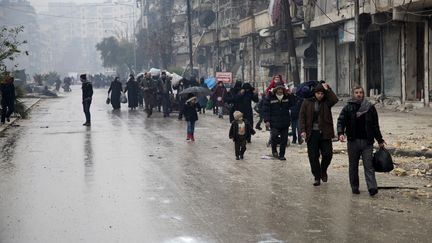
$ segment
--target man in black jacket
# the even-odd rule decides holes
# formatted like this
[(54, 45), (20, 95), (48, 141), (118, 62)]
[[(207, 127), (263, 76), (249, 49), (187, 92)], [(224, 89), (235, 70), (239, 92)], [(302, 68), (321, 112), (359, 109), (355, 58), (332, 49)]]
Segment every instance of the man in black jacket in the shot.
[(375, 173), (372, 161), (373, 155), (372, 156), (374, 139), (378, 141), (380, 147), (384, 147), (385, 142), (382, 137), (380, 130), (377, 112), (374, 106), (364, 98), (364, 89), (360, 86), (353, 87), (352, 96), (347, 105), (343, 108), (338, 119), (337, 128), (339, 140), (343, 142), (348, 138), (349, 177), (352, 190), (352, 193), (359, 194), (359, 185), (358, 168), (360, 156), (362, 157), (364, 167), (365, 177), (368, 189), (370, 195), (373, 196), (378, 192), (377, 187), (377, 183), (375, 177)]
[[(286, 160), (285, 156), (285, 152), (287, 144), (288, 138), (288, 131), (290, 124), (290, 113), (289, 111), (290, 107), (294, 105), (294, 99), (292, 94), (282, 86), (277, 86), (269, 95), (264, 102), (263, 111), (264, 120), (266, 127), (270, 127), (271, 131), (271, 135), (272, 153), (275, 158), (279, 158), (281, 160)], [(280, 151), (278, 155), (277, 151), (277, 140), (280, 135)]]
[(92, 100), (93, 90), (91, 82), (88, 81), (86, 77), (86, 74), (81, 74), (80, 77), (80, 79), (82, 83), (82, 101), (84, 113), (85, 113), (86, 121), (83, 125), (84, 126), (91, 126), (91, 120), (90, 107)]

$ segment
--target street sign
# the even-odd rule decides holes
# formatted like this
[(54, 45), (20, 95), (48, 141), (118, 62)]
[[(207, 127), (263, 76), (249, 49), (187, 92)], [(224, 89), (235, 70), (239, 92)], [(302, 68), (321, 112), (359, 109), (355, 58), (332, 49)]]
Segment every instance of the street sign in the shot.
[(216, 72), (216, 82), (222, 81), (224, 83), (232, 83), (232, 73), (230, 72)]

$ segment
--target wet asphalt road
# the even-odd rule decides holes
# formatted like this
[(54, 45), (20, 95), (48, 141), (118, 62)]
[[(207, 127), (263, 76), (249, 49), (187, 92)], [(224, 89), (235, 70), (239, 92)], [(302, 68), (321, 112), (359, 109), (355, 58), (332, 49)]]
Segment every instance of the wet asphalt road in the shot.
[(346, 173), (339, 175), (333, 169), (329, 173), (329, 182), (317, 188), (313, 187), (306, 155), (288, 150), (288, 161), (264, 160), (259, 157), (269, 152), (264, 145), (268, 134), (260, 132), (248, 148), (244, 161), (234, 161), (233, 144), (227, 138), (229, 126), (226, 121), (207, 114), (201, 117), (197, 124), (195, 144), (185, 142), (186, 125), (173, 117), (164, 119), (159, 112), (148, 120), (143, 111), (128, 111), (125, 105), (120, 112), (114, 112), (105, 104), (106, 90), (96, 90), (92, 107), (92, 128), (82, 127), (84, 117), (80, 102), (81, 95), (78, 85), (63, 98), (43, 100), (33, 109), (31, 119), (18, 121), (19, 127), (11, 127), (0, 136), (0, 242), (212, 242), (431, 242), (432, 212), (430, 201), (420, 202), (378, 194), (376, 198), (369, 198), (362, 179), (362, 194), (358, 196), (351, 195)]

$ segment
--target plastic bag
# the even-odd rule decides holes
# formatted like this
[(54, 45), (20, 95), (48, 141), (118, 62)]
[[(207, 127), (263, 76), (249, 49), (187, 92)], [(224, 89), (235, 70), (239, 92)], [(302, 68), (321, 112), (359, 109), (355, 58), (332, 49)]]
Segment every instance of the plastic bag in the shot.
[(208, 100), (207, 104), (206, 109), (209, 110), (213, 109), (214, 105), (213, 101), (212, 100), (211, 98), (210, 100)]
[(121, 103), (127, 103), (127, 98), (125, 94), (123, 93), (122, 92), (120, 99)]
[(376, 172), (389, 172), (393, 170), (394, 168), (393, 161), (391, 155), (388, 150), (385, 149), (385, 148), (381, 148), (373, 154), (373, 165)]

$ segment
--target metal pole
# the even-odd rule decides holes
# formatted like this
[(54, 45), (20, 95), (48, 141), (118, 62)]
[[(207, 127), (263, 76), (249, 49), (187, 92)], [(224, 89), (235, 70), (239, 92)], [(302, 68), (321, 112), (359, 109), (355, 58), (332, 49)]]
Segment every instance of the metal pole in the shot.
[(137, 64), (136, 51), (136, 35), (135, 37), (136, 32), (136, 28), (135, 13), (135, 8), (132, 4), (133, 14), (133, 46), (134, 62), (134, 67), (135, 75), (137, 72), (137, 66), (136, 62)]
[[(214, 76), (216, 76), (216, 72), (219, 71), (221, 71), (220, 60), (219, 62), (220, 56), (219, 38), (219, 0), (217, 0), (216, 21), (216, 53), (217, 51), (216, 60), (216, 67), (214, 72)], [(220, 70), (217, 70), (218, 69)]]
[(189, 46), (189, 60), (190, 74), (192, 77), (193, 73), (193, 54), (192, 39), (191, 22), (191, 7), (190, 0), (186, 0), (187, 2), (187, 10), (188, 28)]
[[(355, 0), (354, 10), (355, 16), (355, 58), (354, 77), (354, 83), (358, 85), (361, 83), (360, 80), (360, 51), (359, 24), (359, 0)], [(351, 84), (350, 87), (351, 89)]]
[(282, 1), (282, 8), (285, 15), (285, 18), (283, 19), (284, 23), (284, 28), (286, 29), (288, 46), (288, 55), (289, 59), (288, 61), (290, 65), (291, 69), (291, 72), (294, 84), (296, 85), (300, 84), (300, 80), (298, 67), (296, 54), (295, 47), (295, 43), (292, 24), (290, 12), (290, 5), (288, 0), (284, 1)]

